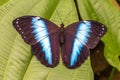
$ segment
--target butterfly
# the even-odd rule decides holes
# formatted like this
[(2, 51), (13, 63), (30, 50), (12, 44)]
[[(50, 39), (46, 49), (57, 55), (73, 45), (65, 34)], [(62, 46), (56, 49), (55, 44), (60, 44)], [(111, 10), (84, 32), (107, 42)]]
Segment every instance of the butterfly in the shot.
[(54, 67), (59, 63), (60, 57), (60, 52), (63, 54), (61, 54), (64, 65), (65, 65), (69, 68), (74, 68), (78, 67), (87, 59), (90, 54), (90, 49), (91, 49), (95, 48), (98, 43), (103, 35), (106, 33), (107, 29), (104, 24), (100, 23), (96, 21), (90, 20), (85, 20), (76, 22), (69, 25), (65, 28), (63, 22), (59, 27), (54, 23), (46, 19), (36, 16), (22, 16), (17, 18), (13, 21), (13, 25), (14, 27), (18, 32), (26, 43), (30, 45), (33, 53), (38, 59), (43, 64), (48, 67)]

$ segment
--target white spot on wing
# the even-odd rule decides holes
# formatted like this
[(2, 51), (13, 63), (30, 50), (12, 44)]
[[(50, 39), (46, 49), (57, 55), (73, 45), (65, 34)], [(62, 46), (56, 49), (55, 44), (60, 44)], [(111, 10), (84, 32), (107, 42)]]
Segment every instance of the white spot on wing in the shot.
[(101, 34), (100, 32), (99, 36), (103, 35)]
[(18, 21), (16, 21), (16, 24), (18, 24)]
[(97, 43), (95, 40), (95, 45)]
[(36, 17), (36, 19), (40, 19), (40, 17)]
[(99, 39), (99, 37), (96, 38)]
[(103, 26), (102, 30), (106, 29), (104, 28)]
[(19, 25), (16, 26), (19, 27)]
[(21, 28), (18, 29), (21, 30)]
[(104, 25), (101, 26), (104, 27)]

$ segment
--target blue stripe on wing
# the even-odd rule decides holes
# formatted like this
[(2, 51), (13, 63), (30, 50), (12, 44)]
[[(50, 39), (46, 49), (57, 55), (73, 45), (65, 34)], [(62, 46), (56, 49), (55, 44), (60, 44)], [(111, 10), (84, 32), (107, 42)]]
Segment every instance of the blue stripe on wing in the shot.
[(90, 37), (89, 33), (91, 30), (91, 23), (87, 21), (86, 21), (79, 23), (75, 37), (73, 44), (72, 52), (70, 62), (70, 66), (72, 66), (77, 62), (78, 58), (78, 57), (80, 54), (81, 50), (88, 40), (89, 35)]
[(51, 45), (50, 42), (49, 35), (48, 37), (49, 34), (46, 26), (45, 21), (42, 20), (38, 17), (36, 17), (32, 19), (32, 23), (33, 33), (35, 35), (35, 39), (39, 42), (42, 48), (42, 50), (45, 56), (46, 61), (47, 60), (50, 65), (52, 65), (52, 53), (50, 45)]

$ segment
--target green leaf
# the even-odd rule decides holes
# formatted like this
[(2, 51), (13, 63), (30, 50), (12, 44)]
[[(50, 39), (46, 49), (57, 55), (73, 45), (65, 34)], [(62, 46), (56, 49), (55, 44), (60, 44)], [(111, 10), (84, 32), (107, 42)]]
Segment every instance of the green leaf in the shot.
[[(39, 62), (34, 55), (32, 55), (30, 46), (24, 42), (20, 35), (19, 35), (13, 27), (12, 22), (14, 19), (20, 16), (27, 15), (33, 15), (40, 16), (49, 20), (59, 25), (61, 24), (61, 19), (64, 20), (64, 24), (67, 25), (74, 22), (78, 21), (78, 19), (76, 9), (73, 0), (10, 0), (10, 1), (0, 7), (0, 80), (57, 80), (93, 80), (93, 73), (91, 67), (90, 61), (89, 57), (83, 65), (82, 63), (82, 66), (76, 69), (69, 69), (64, 66), (61, 59), (58, 66), (54, 68), (50, 68), (46, 67)], [(67, 14), (70, 13), (70, 15)]]
[(79, 6), (80, 11), (83, 19), (91, 19), (99, 21), (103, 23), (107, 26), (108, 29), (107, 34), (101, 39), (104, 41), (105, 45), (105, 49), (104, 54), (106, 59), (109, 63), (120, 71), (120, 57), (119, 59), (120, 55), (120, 11), (118, 7), (113, 3), (112, 4), (112, 0), (108, 1), (110, 0), (87, 0), (81, 1), (83, 0), (78, 0)]
[(10, 0), (0, 0), (0, 6), (7, 2), (8, 1)]

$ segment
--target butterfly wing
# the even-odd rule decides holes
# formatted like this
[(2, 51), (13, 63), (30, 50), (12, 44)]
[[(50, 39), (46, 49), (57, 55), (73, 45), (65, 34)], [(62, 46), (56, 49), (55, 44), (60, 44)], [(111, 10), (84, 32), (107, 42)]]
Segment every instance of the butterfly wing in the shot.
[(98, 22), (94, 21), (87, 20), (89, 21), (82, 21), (74, 23), (70, 25), (66, 28), (65, 35), (66, 35), (65, 38), (65, 43), (63, 44), (63, 48), (62, 52), (63, 50), (62, 58), (65, 65), (69, 68), (75, 68), (79, 66), (86, 60), (90, 53), (89, 49), (91, 49), (95, 48), (95, 47), (98, 43), (101, 37), (105, 34), (106, 30), (106, 27), (102, 24)]
[(59, 40), (58, 34), (57, 32), (59, 28), (58, 27), (58, 26), (51, 22), (45, 19), (35, 16), (23, 16), (21, 17), (20, 17), (14, 20), (13, 23), (13, 24), (15, 28), (19, 33), (22, 37), (26, 43), (30, 44), (33, 52), (36, 56), (41, 62), (43, 64), (47, 66), (53, 67), (57, 65), (59, 61), (59, 42), (58, 38)]

